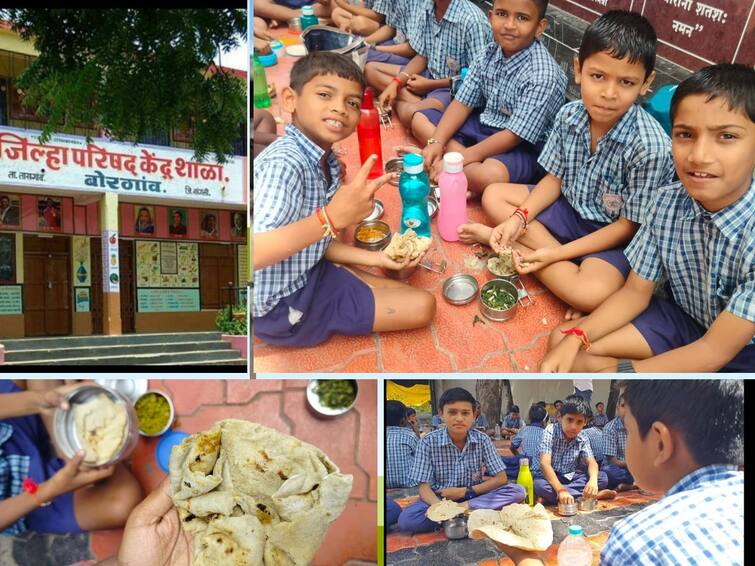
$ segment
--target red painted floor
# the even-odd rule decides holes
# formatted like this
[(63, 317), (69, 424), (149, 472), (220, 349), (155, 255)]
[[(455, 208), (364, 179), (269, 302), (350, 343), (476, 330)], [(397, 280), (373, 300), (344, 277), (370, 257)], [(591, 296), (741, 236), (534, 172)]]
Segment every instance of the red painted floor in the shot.
[[(315, 418), (307, 407), (305, 397), (306, 380), (265, 380), (245, 381), (199, 380), (150, 380), (150, 388), (166, 391), (173, 399), (177, 416), (173, 429), (191, 433), (209, 429), (218, 419), (233, 418), (251, 420), (295, 436), (320, 448), (345, 472), (354, 476), (352, 493), (346, 509), (331, 527), (312, 566), (338, 566), (350, 560), (376, 561), (377, 490), (376, 381), (359, 381), (359, 396), (355, 409), (338, 418), (327, 420)], [(147, 493), (156, 487), (164, 476), (155, 459), (154, 452), (158, 439), (141, 438), (131, 461), (133, 471)], [(122, 535), (122, 531), (99, 531), (91, 534), (91, 552), (100, 560), (116, 553)]]
[[(420, 269), (409, 280), (409, 284), (432, 291), (438, 303), (436, 318), (430, 327), (422, 330), (378, 334), (362, 337), (335, 337), (317, 347), (307, 348), (287, 348), (270, 346), (254, 340), (254, 371), (258, 373), (277, 372), (473, 372), (535, 372), (545, 352), (548, 334), (563, 318), (566, 306), (531, 277), (526, 275), (522, 280), (536, 304), (519, 311), (515, 318), (503, 323), (489, 321), (473, 326), (474, 316), (480, 313), (476, 302), (460, 307), (447, 304), (442, 297), (442, 285), (445, 278), (457, 273), (471, 273), (482, 283), (486, 280), (485, 272), (472, 270), (465, 265), (465, 260), (474, 257), (468, 245), (442, 241), (437, 232), (436, 220), (433, 220), (434, 249), (448, 264), (446, 273), (441, 275)], [(397, 188), (387, 184), (375, 193), (386, 208), (383, 218), (394, 230), (398, 229), (401, 203)], [(395, 118), (393, 130), (382, 130), (383, 161), (396, 157), (393, 147), (398, 145), (417, 144)], [(284, 54), (275, 66), (266, 68), (268, 80), (274, 83), (279, 94), (288, 83), (288, 76), (295, 59)], [(345, 154), (341, 157), (347, 163), (347, 179), (354, 175), (360, 166), (356, 133), (337, 145)], [(490, 223), (477, 200), (468, 204), (469, 219)], [(282, 111), (277, 97), (269, 110), (279, 119), (279, 133), (283, 133), (283, 122), (290, 120), (290, 116)], [(285, 28), (271, 32), (286, 43), (296, 43), (298, 38)], [(352, 242), (352, 230), (343, 235), (344, 242)]]

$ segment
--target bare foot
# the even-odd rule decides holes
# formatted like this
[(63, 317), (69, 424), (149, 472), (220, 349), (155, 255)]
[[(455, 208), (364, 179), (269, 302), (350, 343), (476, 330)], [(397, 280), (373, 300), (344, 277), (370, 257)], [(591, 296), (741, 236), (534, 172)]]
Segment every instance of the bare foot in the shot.
[(632, 490), (637, 488), (637, 486), (633, 484), (629, 484), (621, 483), (616, 486), (616, 491), (620, 492)]
[(473, 199), (475, 195), (473, 192), (468, 190), (466, 194), (466, 200), (468, 201)]
[(566, 312), (564, 318), (564, 320), (575, 320), (584, 316), (582, 312), (576, 310), (571, 307), (569, 307)]
[(613, 490), (607, 489), (603, 489), (605, 490), (600, 490), (597, 495), (596, 499), (600, 500), (611, 499), (615, 498), (617, 496), (617, 492)]
[(457, 231), (460, 237), (460, 241), (464, 243), (471, 244), (476, 242), (487, 245), (489, 243), (493, 228), (480, 223), (467, 223), (458, 227)]

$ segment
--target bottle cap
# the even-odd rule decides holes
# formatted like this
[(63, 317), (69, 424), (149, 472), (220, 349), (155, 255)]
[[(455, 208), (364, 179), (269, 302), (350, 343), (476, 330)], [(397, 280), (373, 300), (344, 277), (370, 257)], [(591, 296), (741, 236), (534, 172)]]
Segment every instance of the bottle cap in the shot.
[(521, 458), (519, 461), (519, 465), (520, 467), (525, 466), (529, 466), (529, 462), (528, 458)]
[(449, 152), (444, 155), (444, 170), (449, 173), (455, 173), (459, 172), (463, 170), (463, 157), (461, 153), (455, 152)]
[(462, 81), (466, 78), (469, 69), (465, 67), (464, 66), (461, 70), (460, 75)]
[(413, 153), (408, 153), (404, 156), (403, 161), (404, 171), (411, 174), (420, 174), (423, 170), (423, 159), (421, 155)]
[(302, 15), (306, 16), (310, 16), (314, 15), (313, 6), (309, 5), (307, 6), (303, 6), (302, 9)]
[(571, 525), (568, 530), (568, 531), (570, 535), (581, 536), (583, 535), (583, 531), (581, 526), (577, 525)]

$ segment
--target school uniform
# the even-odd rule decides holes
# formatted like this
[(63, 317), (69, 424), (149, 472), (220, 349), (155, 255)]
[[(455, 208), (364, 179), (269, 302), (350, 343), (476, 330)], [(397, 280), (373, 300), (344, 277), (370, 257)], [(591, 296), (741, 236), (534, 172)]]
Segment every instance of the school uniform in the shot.
[[(254, 272), (253, 334), (265, 342), (278, 345), (311, 346), (326, 341), (332, 334), (363, 335), (371, 333), (374, 320), (374, 297), (369, 287), (346, 269), (338, 267), (323, 258), (332, 238), (328, 236), (277, 263)], [(328, 178), (319, 163), (324, 151), (292, 124), (287, 124), (284, 136), (274, 141), (254, 160), (254, 234), (262, 233), (291, 224), (308, 217), (331, 200), (340, 185), (340, 165), (332, 152), (327, 156)]]
[(413, 430), (406, 427), (388, 426), (386, 430), (386, 488), (401, 488), (414, 486), (410, 479), (410, 474), (419, 440)]
[[(749, 321), (755, 320), (755, 216), (755, 179), (747, 192), (735, 202), (724, 209), (714, 213), (709, 212), (689, 196), (680, 181), (659, 189), (651, 207), (650, 222), (642, 226), (625, 251), (633, 271), (643, 279), (657, 282), (666, 279), (670, 299), (653, 297), (648, 308), (631, 322), (645, 339), (655, 355), (686, 345), (701, 338), (723, 310)], [(720, 371), (735, 372), (755, 372), (755, 337)]]
[[(589, 440), (582, 430), (572, 441), (566, 441), (560, 422), (546, 428), (543, 435), (539, 449), (539, 454), (551, 454), (551, 466), (556, 474), (560, 483), (574, 498), (581, 497), (589, 478), (587, 471), (578, 469), (580, 461), (594, 458)], [(544, 476), (540, 475), (534, 479), (534, 487), (535, 495), (542, 498), (546, 504), (556, 504), (559, 497)], [(597, 477), (599, 491), (607, 486), (608, 479), (603, 471), (599, 471)]]
[[(385, 16), (385, 23), (396, 31), (394, 38), (382, 42), (378, 45), (398, 45), (407, 41), (407, 34), (411, 21), (412, 15), (419, 5), (420, 0), (396, 0), (392, 4), (382, 0), (381, 11), (376, 8), (372, 8)], [(410, 61), (410, 58), (395, 54), (382, 52), (370, 47), (367, 56), (367, 62), (378, 62), (404, 66)]]
[(506, 415), (503, 420), (503, 426), (507, 428), (523, 429), (524, 425), (524, 420), (519, 416), (517, 419), (513, 419), (510, 415)]
[(386, 507), (385, 512), (385, 521), (386, 528), (390, 527), (398, 522), (398, 519), (401, 513), (401, 509), (400, 505), (390, 498), (386, 497), (385, 502)]
[[(658, 122), (637, 104), (633, 105), (611, 129), (598, 141), (595, 153), (591, 152), (590, 119), (583, 103), (580, 99), (562, 106), (555, 119), (553, 129), (539, 158), (540, 164), (547, 172), (561, 179), (561, 196), (535, 218), (561, 243), (565, 244), (589, 234), (623, 217), (642, 225), (653, 195), (658, 187), (670, 182), (674, 174), (670, 141)], [(626, 277), (630, 270), (623, 246), (584, 255), (578, 261), (593, 257), (606, 261)]]
[(518, 455), (511, 457), (501, 457), (506, 465), (507, 473), (511, 479), (517, 478), (519, 469), (519, 460), (526, 457), (529, 461), (529, 465), (531, 473), (534, 477), (541, 475), (539, 459), (539, 448), (544, 432), (543, 426), (539, 425), (529, 425), (521, 428), (517, 434), (512, 438), (511, 447), (518, 450)]
[(735, 466), (711, 465), (696, 470), (680, 480), (657, 502), (614, 523), (601, 554), (600, 566), (622, 566), (636, 564), (673, 565), (699, 565), (718, 564), (730, 566), (744, 566), (744, 515), (745, 511), (744, 490), (744, 472), (737, 471)]
[(612, 456), (622, 461), (626, 462), (626, 453), (627, 431), (622, 418), (617, 416), (608, 423), (603, 430), (604, 448), (604, 454), (606, 458), (606, 464), (602, 467), (608, 478), (608, 487), (612, 489), (621, 483), (630, 485), (634, 483), (634, 478), (627, 468), (624, 468), (608, 463), (607, 457)]
[(593, 422), (596, 427), (603, 428), (608, 422), (608, 418), (606, 414), (601, 414), (603, 415), (596, 414), (594, 417)]
[[(410, 476), (411, 480), (417, 484), (428, 483), (437, 494), (444, 488), (473, 486), (483, 482), (486, 476), (492, 477), (506, 470), (487, 434), (471, 429), (467, 432), (467, 443), (461, 451), (454, 445), (447, 428), (429, 433), (420, 441)], [(524, 488), (516, 484), (508, 483), (503, 486), (468, 500), (470, 509), (499, 509), (506, 505), (523, 501), (526, 496)], [(430, 506), (420, 499), (402, 511), (398, 521), (400, 530), (406, 532), (428, 532), (440, 527), (439, 523), (430, 520), (424, 515)]]
[(584, 428), (582, 431), (588, 439), (594, 457), (598, 464), (602, 465), (604, 458), (604, 432), (594, 426)]
[[(509, 57), (505, 56), (501, 47), (495, 42), (490, 42), (475, 59), (455, 97), (458, 101), (474, 110), (452, 138), (466, 147), (474, 145), (506, 128), (521, 138), (521, 142), (511, 150), (490, 156), (504, 164), (509, 172), (510, 181), (517, 183), (536, 183), (545, 173), (536, 161), (546, 141), (555, 116), (565, 101), (566, 77), (558, 64), (539, 40), (535, 40), (531, 45)], [(440, 123), (443, 112), (435, 109), (420, 110), (436, 126)], [(446, 109), (451, 101), (450, 89), (434, 92), (431, 96), (441, 101)]]

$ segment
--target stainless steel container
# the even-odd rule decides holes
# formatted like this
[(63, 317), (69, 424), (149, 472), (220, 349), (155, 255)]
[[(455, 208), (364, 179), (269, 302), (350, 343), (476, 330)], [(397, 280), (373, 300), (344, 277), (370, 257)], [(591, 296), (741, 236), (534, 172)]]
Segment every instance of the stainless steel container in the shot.
[(379, 220), (384, 214), (384, 206), (382, 202), (378, 199), (374, 199), (373, 209), (371, 213), (363, 220), (365, 221)]
[(327, 417), (335, 417), (344, 414), (353, 408), (358, 400), (359, 390), (358, 382), (355, 380), (349, 380), (353, 383), (355, 392), (354, 399), (348, 407), (337, 408), (337, 409), (328, 407), (322, 404), (317, 393), (317, 384), (318, 380), (310, 380), (306, 390), (306, 398), (309, 406), (318, 416)]
[(445, 521), (443, 523), (445, 533), (448, 539), (455, 540), (462, 539), (467, 537), (467, 518), (463, 515), (461, 515)]
[[(167, 401), (170, 411), (168, 420), (164, 427), (159, 432), (151, 434), (146, 433), (139, 427), (139, 434), (146, 437), (159, 437), (171, 428), (175, 420), (175, 410), (171, 399), (166, 392), (158, 390), (148, 390), (147, 392), (140, 396), (134, 404), (138, 403), (138, 400), (151, 394), (159, 395)], [(138, 421), (138, 414), (137, 419)]]
[[(354, 242), (356, 247), (373, 251), (379, 251), (385, 248), (390, 243), (391, 235), (391, 231), (388, 224), (379, 220), (371, 220), (367, 221), (364, 221), (357, 225), (354, 232)], [(357, 235), (360, 229), (365, 227), (377, 229), (384, 232), (384, 237), (379, 240), (368, 242), (363, 241), (357, 238)]]
[(580, 511), (591, 511), (595, 510), (598, 501), (594, 498), (581, 498), (577, 500), (577, 506)]
[(564, 516), (572, 516), (576, 515), (577, 511), (577, 504), (575, 503), (567, 504), (559, 502), (558, 507), (558, 511), (559, 515)]
[(443, 295), (447, 302), (456, 305), (462, 305), (467, 304), (474, 300), (475, 295), (478, 293), (479, 285), (477, 281), (473, 276), (466, 274), (457, 274), (445, 279), (443, 286)]
[(301, 32), (301, 23), (300, 18), (292, 18), (287, 21), (288, 26), (291, 31), (296, 32)]
[[(388, 160), (385, 164), (384, 168), (386, 173), (395, 173), (399, 176), (403, 171), (403, 157), (399, 157)], [(397, 187), (399, 183), (398, 176), (389, 180), (389, 184)]]
[[(514, 317), (517, 309), (518, 289), (511, 283), (502, 279), (492, 279), (483, 285), (479, 293), (480, 310), (484, 316), (492, 320), (501, 322), (506, 321)], [(496, 287), (510, 294), (514, 300), (513, 306), (509, 308), (501, 310), (492, 308), (483, 302), (483, 296), (486, 290)]]
[(95, 384), (84, 384), (69, 393), (66, 398), (70, 406), (69, 410), (57, 409), (53, 417), (53, 425), (55, 441), (65, 455), (69, 458), (73, 458), (77, 452), (83, 448), (78, 436), (73, 411), (73, 406), (87, 402), (97, 395), (104, 394), (111, 400), (124, 408), (127, 416), (126, 430), (120, 447), (109, 461), (97, 465), (104, 466), (112, 465), (129, 457), (137, 445), (139, 436), (137, 416), (130, 401), (120, 393), (110, 388)]
[(427, 204), (428, 212), (430, 218), (434, 218), (437, 214), (439, 209), (438, 201), (433, 196), (429, 196), (427, 200)]

